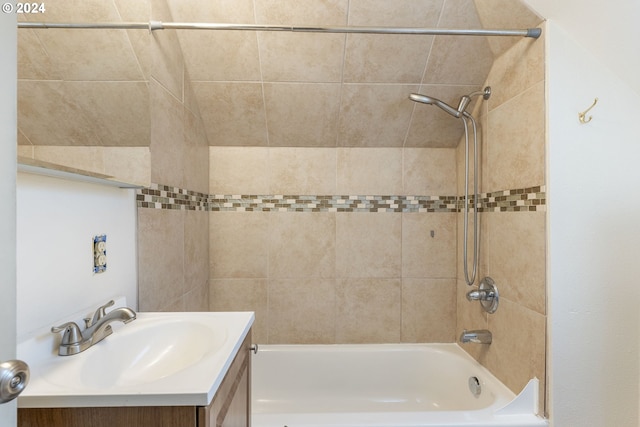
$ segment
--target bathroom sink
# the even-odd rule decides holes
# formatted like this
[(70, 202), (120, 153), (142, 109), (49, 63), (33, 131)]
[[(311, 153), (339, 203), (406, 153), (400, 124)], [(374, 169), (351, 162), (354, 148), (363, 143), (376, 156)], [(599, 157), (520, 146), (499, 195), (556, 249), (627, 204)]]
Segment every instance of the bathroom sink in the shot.
[[(100, 343), (77, 355), (77, 368), (74, 373), (79, 384), (91, 388), (107, 388), (135, 386), (152, 382), (168, 377), (197, 364), (207, 355), (220, 349), (227, 338), (226, 329), (220, 324), (208, 324), (187, 319), (157, 319), (143, 316), (130, 324), (123, 326)], [(47, 381), (63, 385), (69, 385), (70, 373), (63, 369), (45, 370), (44, 377)]]
[(126, 405), (132, 406), (189, 405), (205, 405), (209, 403), (251, 326), (254, 317), (252, 312), (205, 313), (138, 313), (137, 319), (127, 324), (113, 324), (114, 333), (81, 353), (71, 356), (58, 356), (55, 346), (50, 347), (46, 357), (29, 357), (29, 346), (23, 346), (22, 356), (31, 365), (31, 382), (17, 401), (19, 407), (99, 406)]

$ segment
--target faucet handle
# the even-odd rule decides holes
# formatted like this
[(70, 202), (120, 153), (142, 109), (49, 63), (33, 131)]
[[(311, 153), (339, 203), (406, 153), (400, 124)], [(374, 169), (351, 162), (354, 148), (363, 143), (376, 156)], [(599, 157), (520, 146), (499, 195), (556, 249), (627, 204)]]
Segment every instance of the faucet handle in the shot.
[(80, 343), (82, 334), (79, 327), (75, 322), (69, 322), (62, 325), (52, 327), (51, 330), (52, 333), (58, 333), (64, 331), (64, 333), (61, 341), (61, 345), (71, 345)]
[(106, 315), (106, 308), (113, 306), (115, 303), (114, 299), (109, 301), (104, 305), (99, 307), (94, 314), (92, 319), (88, 322), (85, 318), (85, 323), (87, 327), (87, 328), (94, 324), (99, 320)]

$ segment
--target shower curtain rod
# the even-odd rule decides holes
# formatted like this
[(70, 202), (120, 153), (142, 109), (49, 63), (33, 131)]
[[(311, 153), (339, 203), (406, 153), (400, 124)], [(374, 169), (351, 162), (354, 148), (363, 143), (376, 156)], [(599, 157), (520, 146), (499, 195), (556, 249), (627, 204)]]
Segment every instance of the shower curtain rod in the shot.
[(438, 29), (402, 27), (338, 26), (328, 26), (324, 27), (247, 24), (201, 23), (166, 23), (159, 21), (144, 22), (98, 23), (58, 23), (36, 22), (18, 22), (18, 28), (41, 29), (145, 29), (150, 31), (170, 29), (177, 30), (228, 30), (261, 31), (307, 32), (320, 33), (345, 33), (378, 34), (433, 35), (493, 36), (515, 36), (537, 38), (541, 35), (542, 29), (536, 28), (509, 30), (463, 29)]

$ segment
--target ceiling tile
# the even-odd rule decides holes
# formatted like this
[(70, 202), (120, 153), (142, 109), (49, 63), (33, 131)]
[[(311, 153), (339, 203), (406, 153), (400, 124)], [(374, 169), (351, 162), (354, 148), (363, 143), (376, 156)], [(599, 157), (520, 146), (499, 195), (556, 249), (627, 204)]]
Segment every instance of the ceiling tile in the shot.
[(265, 83), (264, 87), (269, 137), (269, 145), (277, 146), (300, 147), (304, 146), (323, 147), (336, 147), (340, 99), (340, 84)]
[(379, 35), (349, 34), (347, 40), (345, 58), (344, 81), (351, 83), (409, 83), (420, 84), (423, 75), (429, 50), (433, 41), (433, 36)]
[(409, 93), (417, 91), (418, 85), (354, 84), (345, 84), (343, 88), (338, 145), (354, 147), (402, 147), (410, 120), (413, 105), (407, 98)]
[(268, 146), (266, 120), (263, 98), (262, 87), (261, 83), (237, 83), (193, 82), (192, 86), (196, 96), (210, 145), (239, 146)]

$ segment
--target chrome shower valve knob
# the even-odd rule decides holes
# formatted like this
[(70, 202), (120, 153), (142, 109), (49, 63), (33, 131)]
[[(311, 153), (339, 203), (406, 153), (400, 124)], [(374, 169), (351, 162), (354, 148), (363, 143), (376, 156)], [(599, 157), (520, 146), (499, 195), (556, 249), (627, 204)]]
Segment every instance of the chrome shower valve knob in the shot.
[(467, 300), (472, 301), (480, 301), (482, 308), (487, 312), (491, 314), (497, 310), (499, 302), (499, 294), (494, 281), (489, 277), (484, 277), (481, 281), (478, 289), (471, 290), (466, 295)]

